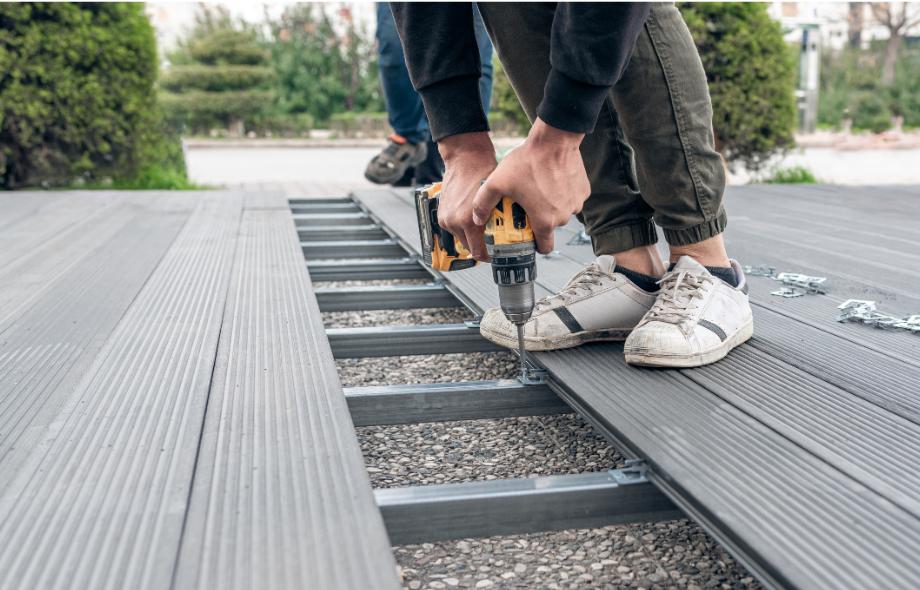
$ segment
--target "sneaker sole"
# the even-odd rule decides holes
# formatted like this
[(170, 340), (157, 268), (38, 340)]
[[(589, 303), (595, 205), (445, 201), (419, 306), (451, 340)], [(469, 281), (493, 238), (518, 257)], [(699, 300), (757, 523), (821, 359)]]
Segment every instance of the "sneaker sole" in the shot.
[(401, 179), (409, 168), (416, 167), (426, 159), (423, 157), (421, 158), (414, 158), (407, 161), (404, 166), (395, 168), (392, 175), (386, 176), (376, 175), (366, 170), (364, 175), (367, 180), (376, 184), (391, 184)]
[[(600, 331), (587, 331), (569, 334), (563, 337), (551, 339), (543, 339), (525, 338), (525, 349), (529, 352), (550, 351), (576, 347), (591, 342), (624, 341), (632, 330), (602, 330)], [(481, 329), (481, 335), (488, 340), (505, 348), (517, 350), (519, 345), (517, 337), (509, 337), (503, 334)]]
[(717, 347), (704, 352), (687, 355), (673, 355), (651, 354), (635, 352), (628, 352), (624, 354), (627, 364), (639, 366), (667, 368), (690, 368), (702, 366), (713, 363), (725, 357), (731, 350), (750, 339), (753, 334), (753, 317)]

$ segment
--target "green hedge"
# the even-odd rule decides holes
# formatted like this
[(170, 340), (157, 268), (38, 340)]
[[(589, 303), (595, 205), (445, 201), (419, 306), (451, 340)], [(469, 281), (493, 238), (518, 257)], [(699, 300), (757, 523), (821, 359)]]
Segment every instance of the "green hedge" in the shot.
[(170, 66), (163, 74), (160, 81), (160, 87), (173, 92), (191, 90), (218, 91), (227, 90), (238, 90), (261, 85), (273, 79), (273, 72), (270, 68), (262, 66), (238, 65), (229, 65), (219, 68), (203, 65)]
[(23, 3), (0, 5), (0, 184), (4, 189), (33, 185), (56, 186), (69, 185), (78, 180), (86, 182), (134, 182), (145, 175), (151, 177), (157, 169), (167, 168), (173, 176), (185, 178), (180, 148), (162, 135), (154, 88), (157, 72), (157, 56), (154, 33), (141, 4), (119, 3)]
[(208, 65), (258, 65), (268, 63), (270, 59), (270, 52), (254, 42), (254, 36), (251, 32), (229, 29), (214, 31), (204, 37), (195, 40), (188, 46), (188, 54), (196, 62)]
[(197, 127), (220, 126), (227, 126), (243, 114), (251, 117), (260, 112), (272, 96), (270, 92), (257, 90), (241, 90), (218, 92), (193, 91), (181, 93), (161, 93), (160, 100), (164, 108), (175, 122), (190, 120), (194, 121)]

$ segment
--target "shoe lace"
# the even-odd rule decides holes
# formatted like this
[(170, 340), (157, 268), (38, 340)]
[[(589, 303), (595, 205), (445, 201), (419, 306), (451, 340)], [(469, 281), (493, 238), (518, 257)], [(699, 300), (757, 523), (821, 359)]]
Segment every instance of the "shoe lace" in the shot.
[(704, 286), (712, 282), (711, 278), (701, 274), (694, 274), (683, 270), (668, 272), (658, 283), (662, 289), (655, 302), (645, 317), (645, 321), (658, 321), (675, 324), (680, 324), (692, 318), (698, 307), (698, 301), (704, 297)]
[(601, 286), (603, 278), (610, 276), (601, 270), (595, 262), (575, 274), (561, 291), (553, 295), (545, 297), (537, 301), (536, 305), (536, 309), (543, 309), (547, 307), (552, 307), (555, 303), (560, 302), (565, 303), (568, 298), (577, 296), (583, 293), (591, 293), (595, 287)]

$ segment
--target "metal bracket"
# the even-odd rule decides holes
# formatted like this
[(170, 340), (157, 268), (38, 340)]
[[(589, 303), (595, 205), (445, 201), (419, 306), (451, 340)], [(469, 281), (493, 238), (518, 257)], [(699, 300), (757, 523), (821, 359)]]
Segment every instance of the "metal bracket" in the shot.
[(804, 296), (805, 292), (795, 288), (791, 287), (783, 287), (778, 290), (774, 291), (773, 290), (770, 294), (775, 296), (779, 296), (787, 298), (792, 298)]
[(483, 316), (477, 316), (472, 319), (464, 321), (463, 323), (467, 328), (479, 330), (480, 328), (480, 324)]
[(758, 276), (770, 278), (774, 278), (776, 275), (776, 268), (768, 265), (758, 265), (754, 266), (748, 265), (743, 266), (743, 271), (746, 275), (753, 276)]
[(630, 459), (625, 461), (623, 468), (610, 470), (610, 474), (618, 485), (626, 485), (646, 483), (648, 482), (647, 474), (648, 470), (647, 462), (643, 459)]
[(528, 364), (525, 368), (523, 373), (518, 376), (518, 381), (525, 385), (541, 385), (547, 383), (548, 372), (544, 369), (534, 367)]

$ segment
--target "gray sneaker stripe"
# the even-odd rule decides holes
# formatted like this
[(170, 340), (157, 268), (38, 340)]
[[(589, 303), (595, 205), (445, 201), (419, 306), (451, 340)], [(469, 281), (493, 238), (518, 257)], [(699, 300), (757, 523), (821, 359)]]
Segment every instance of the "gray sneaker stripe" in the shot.
[(698, 323), (702, 326), (708, 329), (717, 335), (723, 343), (727, 339), (727, 335), (721, 327), (714, 323), (710, 321), (704, 319), (700, 319)]
[(578, 321), (566, 307), (563, 306), (552, 309), (557, 316), (569, 330), (573, 333), (585, 331), (584, 329)]

